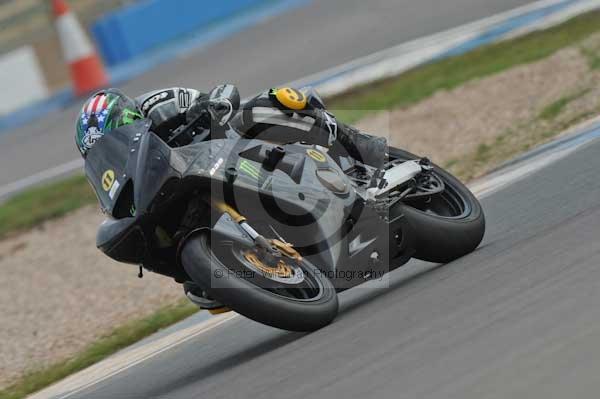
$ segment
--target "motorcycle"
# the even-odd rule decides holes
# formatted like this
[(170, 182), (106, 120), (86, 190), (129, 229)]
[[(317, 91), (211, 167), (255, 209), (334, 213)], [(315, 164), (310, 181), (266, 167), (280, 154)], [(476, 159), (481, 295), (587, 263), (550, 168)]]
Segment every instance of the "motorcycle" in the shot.
[[(245, 138), (231, 129), (219, 135), (196, 131), (195, 121), (179, 129), (167, 143), (150, 131), (150, 120), (139, 120), (132, 124), (115, 129), (100, 139), (88, 152), (85, 163), (85, 172), (107, 217), (97, 232), (97, 248), (113, 259), (173, 278), (181, 284), (201, 287), (207, 298), (214, 299), (223, 306), (261, 323), (286, 330), (313, 331), (331, 323), (338, 311), (337, 293), (383, 276), (414, 258), (436, 263), (447, 263), (475, 250), (482, 240), (485, 228), (484, 214), (478, 200), (457, 178), (429, 161), (397, 148), (390, 148), (386, 164), (380, 168), (371, 167), (349, 156), (337, 155), (321, 147), (299, 140), (278, 143), (258, 138)], [(203, 299), (188, 291), (188, 297), (200, 305)], [(323, 124), (329, 123), (330, 115), (322, 111)], [(194, 137), (191, 142), (180, 139), (186, 136)]]

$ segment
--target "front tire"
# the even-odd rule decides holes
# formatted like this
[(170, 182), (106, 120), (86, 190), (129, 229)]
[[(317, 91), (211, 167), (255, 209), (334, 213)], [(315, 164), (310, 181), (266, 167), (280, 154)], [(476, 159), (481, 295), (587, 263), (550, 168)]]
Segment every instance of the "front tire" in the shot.
[[(238, 313), (258, 322), (274, 327), (292, 331), (313, 331), (328, 325), (336, 317), (339, 305), (336, 291), (331, 282), (314, 266), (304, 259), (298, 262), (305, 277), (310, 280), (313, 296), (289, 289), (274, 286), (264, 287), (258, 285), (266, 279), (260, 275), (255, 281), (245, 278), (246, 273), (232, 273), (232, 271), (240, 271), (240, 257), (233, 256), (234, 246), (231, 242), (218, 242), (212, 247), (209, 232), (202, 232), (186, 241), (181, 253), (181, 261), (186, 271), (198, 285), (202, 286), (212, 297)], [(216, 287), (214, 276), (221, 276)], [(297, 295), (286, 295), (287, 291), (301, 294)], [(300, 285), (293, 290), (301, 290)]]
[[(448, 263), (474, 251), (482, 241), (485, 231), (485, 216), (479, 201), (464, 184), (451, 174), (438, 166), (434, 164), (434, 172), (443, 180), (446, 187), (445, 193), (429, 199), (429, 205), (418, 200), (399, 203), (400, 211), (405, 217), (415, 237), (415, 258), (426, 261), (438, 263)], [(396, 148), (389, 147), (390, 159), (410, 160), (420, 158), (412, 154)]]

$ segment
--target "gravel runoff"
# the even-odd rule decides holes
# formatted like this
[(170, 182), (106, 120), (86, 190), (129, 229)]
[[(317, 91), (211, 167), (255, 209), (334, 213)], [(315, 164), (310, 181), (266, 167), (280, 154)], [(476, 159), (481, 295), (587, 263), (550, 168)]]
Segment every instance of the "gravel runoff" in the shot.
[[(439, 164), (444, 165), (451, 161), (473, 153), (482, 143), (493, 144), (496, 138), (513, 130), (525, 136), (541, 130), (561, 132), (566, 122), (588, 112), (597, 114), (600, 110), (600, 70), (592, 71), (587, 58), (581, 53), (581, 47), (585, 47), (599, 54), (600, 46), (600, 35), (594, 35), (580, 45), (566, 48), (543, 60), (530, 64), (519, 66), (499, 74), (471, 81), (451, 91), (440, 91), (424, 101), (409, 107), (380, 112), (367, 117), (358, 122), (357, 126), (365, 131), (387, 136), (391, 145), (406, 149), (417, 154), (426, 155)], [(555, 119), (550, 121), (542, 120), (539, 115), (544, 108), (561, 98), (579, 93), (588, 88), (587, 93), (569, 103)], [(527, 139), (515, 140), (515, 145), (521, 144)], [(545, 141), (553, 139), (550, 134)]]
[[(137, 278), (137, 267), (115, 263), (95, 249), (95, 231), (103, 217), (96, 207), (86, 207), (58, 220), (49, 222), (34, 230), (0, 242), (0, 320), (0, 388), (26, 371), (70, 357), (118, 325), (135, 317), (142, 317), (167, 304), (173, 303), (183, 296), (180, 287), (170, 279), (147, 272), (142, 280)], [(420, 154), (426, 154), (440, 164), (475, 151), (480, 143), (493, 141), (497, 136), (516, 126), (524, 126), (528, 129), (548, 128), (585, 110), (600, 109), (600, 72), (592, 72), (578, 47), (564, 49), (546, 60), (518, 67), (497, 75), (473, 81), (451, 91), (442, 91), (414, 106), (380, 113), (366, 118), (358, 123), (363, 130), (389, 136), (392, 144)], [(544, 107), (562, 97), (584, 88), (592, 88), (588, 93), (569, 104), (553, 122), (541, 121), (536, 117)], [(594, 36), (583, 45), (596, 50), (600, 49), (600, 36)]]
[(59, 220), (51, 221), (32, 231), (0, 242), (0, 320), (0, 386), (5, 386), (25, 371), (41, 367), (72, 356), (121, 323), (150, 314), (164, 305), (176, 302), (183, 294), (181, 288), (170, 279), (147, 272), (142, 280), (137, 277), (138, 269), (132, 265), (119, 264), (100, 253), (95, 246), (95, 232), (103, 218), (96, 206), (83, 208)]

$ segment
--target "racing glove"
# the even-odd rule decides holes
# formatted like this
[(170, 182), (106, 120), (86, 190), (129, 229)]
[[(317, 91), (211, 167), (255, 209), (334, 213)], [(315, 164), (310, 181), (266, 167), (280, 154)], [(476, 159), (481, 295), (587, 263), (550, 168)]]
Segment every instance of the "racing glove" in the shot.
[(199, 117), (201, 126), (209, 129), (211, 121), (221, 127), (228, 123), (232, 119), (240, 104), (240, 98), (238, 90), (235, 86), (226, 84), (218, 86), (211, 91), (208, 96), (203, 97), (197, 100), (189, 109), (186, 114), (187, 124)]

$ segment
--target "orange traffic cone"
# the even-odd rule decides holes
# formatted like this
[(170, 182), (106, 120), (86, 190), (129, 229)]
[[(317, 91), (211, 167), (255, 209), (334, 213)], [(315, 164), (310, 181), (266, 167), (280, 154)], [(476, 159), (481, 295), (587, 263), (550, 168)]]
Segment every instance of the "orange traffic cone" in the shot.
[(71, 76), (75, 93), (79, 95), (104, 87), (108, 84), (108, 78), (100, 58), (76, 17), (70, 10), (68, 6), (64, 0), (52, 0), (55, 22), (58, 33), (60, 39), (64, 57), (70, 68)]

